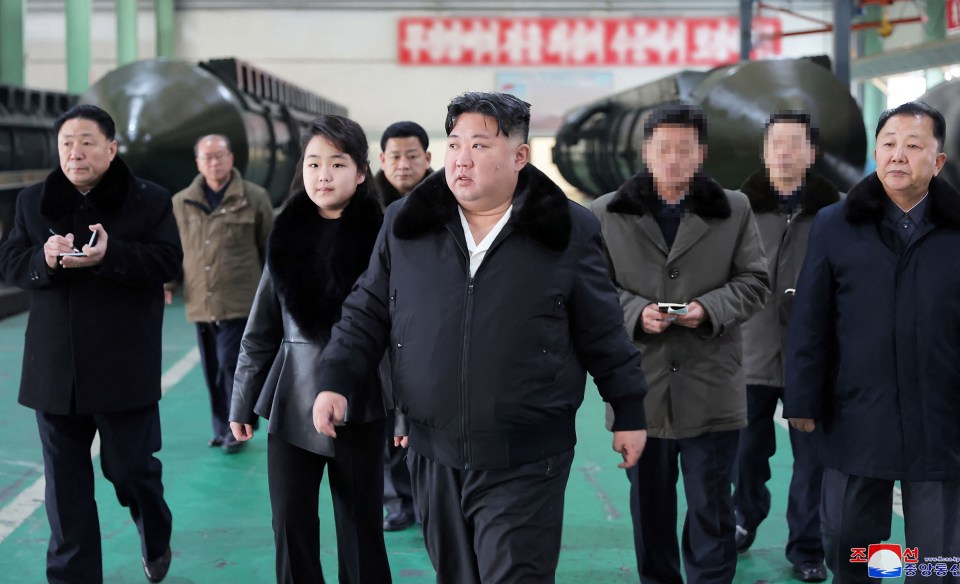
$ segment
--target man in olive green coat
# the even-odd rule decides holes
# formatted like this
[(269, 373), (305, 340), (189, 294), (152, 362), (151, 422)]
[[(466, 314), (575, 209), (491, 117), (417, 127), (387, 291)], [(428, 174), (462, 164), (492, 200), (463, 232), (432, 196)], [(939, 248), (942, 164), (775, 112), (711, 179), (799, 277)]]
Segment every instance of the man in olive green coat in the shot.
[[(268, 193), (261, 187), (243, 178), (233, 164), (233, 156), (228, 139), (220, 134), (200, 137), (194, 147), (199, 174), (189, 186), (174, 196), (173, 207), (184, 252), (183, 266), (184, 292), (187, 320), (196, 323), (199, 349), (211, 405), (212, 436), (208, 444), (230, 453), (238, 452), (243, 444), (235, 439), (229, 427), (229, 411), (241, 339), (261, 276), (268, 236), (273, 226), (274, 214)], [(168, 283), (166, 299), (170, 304), (174, 283)]]
[(770, 289), (755, 219), (746, 196), (726, 189), (700, 172), (706, 153), (706, 119), (697, 107), (676, 103), (655, 108), (645, 122), (642, 153), (647, 168), (626, 182), (618, 191), (601, 197), (592, 206), (601, 223), (613, 277), (619, 289), (627, 329), (641, 349), (649, 388), (645, 401), (649, 440), (638, 466), (628, 471), (638, 568), (642, 582), (682, 582), (679, 547), (676, 536), (676, 482), (681, 469), (688, 509), (683, 530), (683, 559), (688, 583), (730, 583), (736, 570), (735, 525), (731, 488), (739, 431), (747, 422), (740, 325), (761, 307)]

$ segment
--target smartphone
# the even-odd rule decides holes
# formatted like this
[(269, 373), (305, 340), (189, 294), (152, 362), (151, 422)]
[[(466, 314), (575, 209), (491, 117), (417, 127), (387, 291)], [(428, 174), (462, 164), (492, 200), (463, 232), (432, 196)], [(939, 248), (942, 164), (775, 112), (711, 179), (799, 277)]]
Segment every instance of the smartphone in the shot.
[(659, 312), (667, 314), (678, 315), (686, 315), (688, 312), (688, 303), (679, 303), (659, 302), (657, 304)]
[[(58, 254), (58, 257), (84, 257), (88, 255), (80, 251), (75, 252), (63, 253)], [(93, 247), (97, 241), (98, 231), (93, 231), (88, 243), (88, 247)]]

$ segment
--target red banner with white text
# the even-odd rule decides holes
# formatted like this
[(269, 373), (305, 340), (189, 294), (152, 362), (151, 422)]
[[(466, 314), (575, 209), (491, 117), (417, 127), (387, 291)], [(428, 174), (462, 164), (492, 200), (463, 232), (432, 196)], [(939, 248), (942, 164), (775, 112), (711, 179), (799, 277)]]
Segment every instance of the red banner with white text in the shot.
[[(739, 21), (736, 17), (698, 18), (427, 18), (411, 17), (399, 19), (398, 38), (398, 63), (408, 65), (482, 66), (715, 66), (739, 61), (740, 45)], [(780, 31), (781, 25), (779, 18), (757, 18), (752, 23), (753, 58), (770, 58), (781, 55)]]

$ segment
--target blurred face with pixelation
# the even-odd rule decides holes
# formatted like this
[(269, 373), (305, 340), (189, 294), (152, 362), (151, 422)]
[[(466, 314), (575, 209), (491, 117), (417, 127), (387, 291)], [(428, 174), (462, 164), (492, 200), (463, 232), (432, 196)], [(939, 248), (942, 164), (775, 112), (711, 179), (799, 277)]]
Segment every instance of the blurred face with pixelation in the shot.
[(339, 218), (360, 184), (365, 180), (365, 169), (360, 169), (351, 156), (343, 152), (325, 136), (313, 136), (304, 151), (303, 177), (305, 191), (317, 207), (321, 216), (328, 219)]
[(775, 184), (790, 183), (801, 183), (807, 171), (815, 163), (816, 149), (810, 142), (806, 125), (798, 122), (775, 122), (768, 127), (763, 144), (763, 161), (770, 178)]
[(81, 118), (73, 118), (65, 122), (58, 133), (58, 148), (61, 170), (71, 183), (81, 192), (87, 192), (96, 186), (109, 168), (116, 155), (118, 145), (116, 141), (108, 139), (95, 121)]
[(933, 120), (925, 115), (904, 114), (890, 117), (879, 132), (874, 153), (877, 168), (876, 172), (888, 195), (896, 194), (904, 197), (911, 198), (923, 196), (928, 190), (931, 179), (939, 173), (945, 163), (946, 155), (941, 152), (934, 134)]
[(402, 194), (406, 194), (416, 186), (424, 176), (430, 164), (431, 156), (429, 152), (425, 151), (417, 136), (388, 138), (385, 149), (380, 155), (381, 168), (389, 183)]
[(461, 206), (470, 211), (485, 211), (494, 209), (512, 198), (518, 179), (518, 174), (529, 160), (529, 145), (522, 143), (522, 137), (516, 134), (508, 137), (501, 131), (495, 118), (478, 113), (464, 113), (459, 115), (448, 136), (445, 158), (445, 173), (447, 184)]
[(706, 153), (706, 146), (699, 144), (697, 128), (689, 126), (670, 124), (664, 124), (656, 127), (649, 138), (644, 141), (642, 147), (643, 158), (656, 183), (658, 190), (683, 191), (688, 189), (695, 174), (703, 164)]
[(205, 180), (208, 186), (219, 189), (229, 179), (234, 163), (234, 159), (225, 140), (217, 135), (201, 138), (197, 145), (197, 154), (196, 161), (198, 170)]

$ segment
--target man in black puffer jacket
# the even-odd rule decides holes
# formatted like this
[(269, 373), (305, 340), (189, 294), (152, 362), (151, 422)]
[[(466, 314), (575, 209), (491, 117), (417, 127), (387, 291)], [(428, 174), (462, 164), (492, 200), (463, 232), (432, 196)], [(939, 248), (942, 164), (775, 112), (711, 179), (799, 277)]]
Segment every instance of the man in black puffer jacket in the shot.
[(637, 462), (646, 440), (643, 400), (646, 386), (638, 352), (626, 334), (617, 295), (606, 269), (598, 221), (585, 209), (567, 199), (559, 188), (529, 163), (529, 105), (508, 94), (467, 93), (452, 100), (445, 123), (448, 139), (444, 173), (433, 174), (388, 211), (368, 268), (343, 306), (343, 315), (322, 358), (321, 390), (314, 405), (314, 422), (320, 432), (335, 436), (334, 425), (349, 417), (348, 403), (363, 386), (362, 377), (389, 344), (397, 402), (409, 421), (414, 488), (422, 515), (425, 542), (440, 583), (553, 582), (560, 548), (564, 492), (573, 457), (576, 411), (583, 399), (587, 370), (593, 375), (602, 396), (615, 409), (614, 449), (622, 454), (624, 469)]

